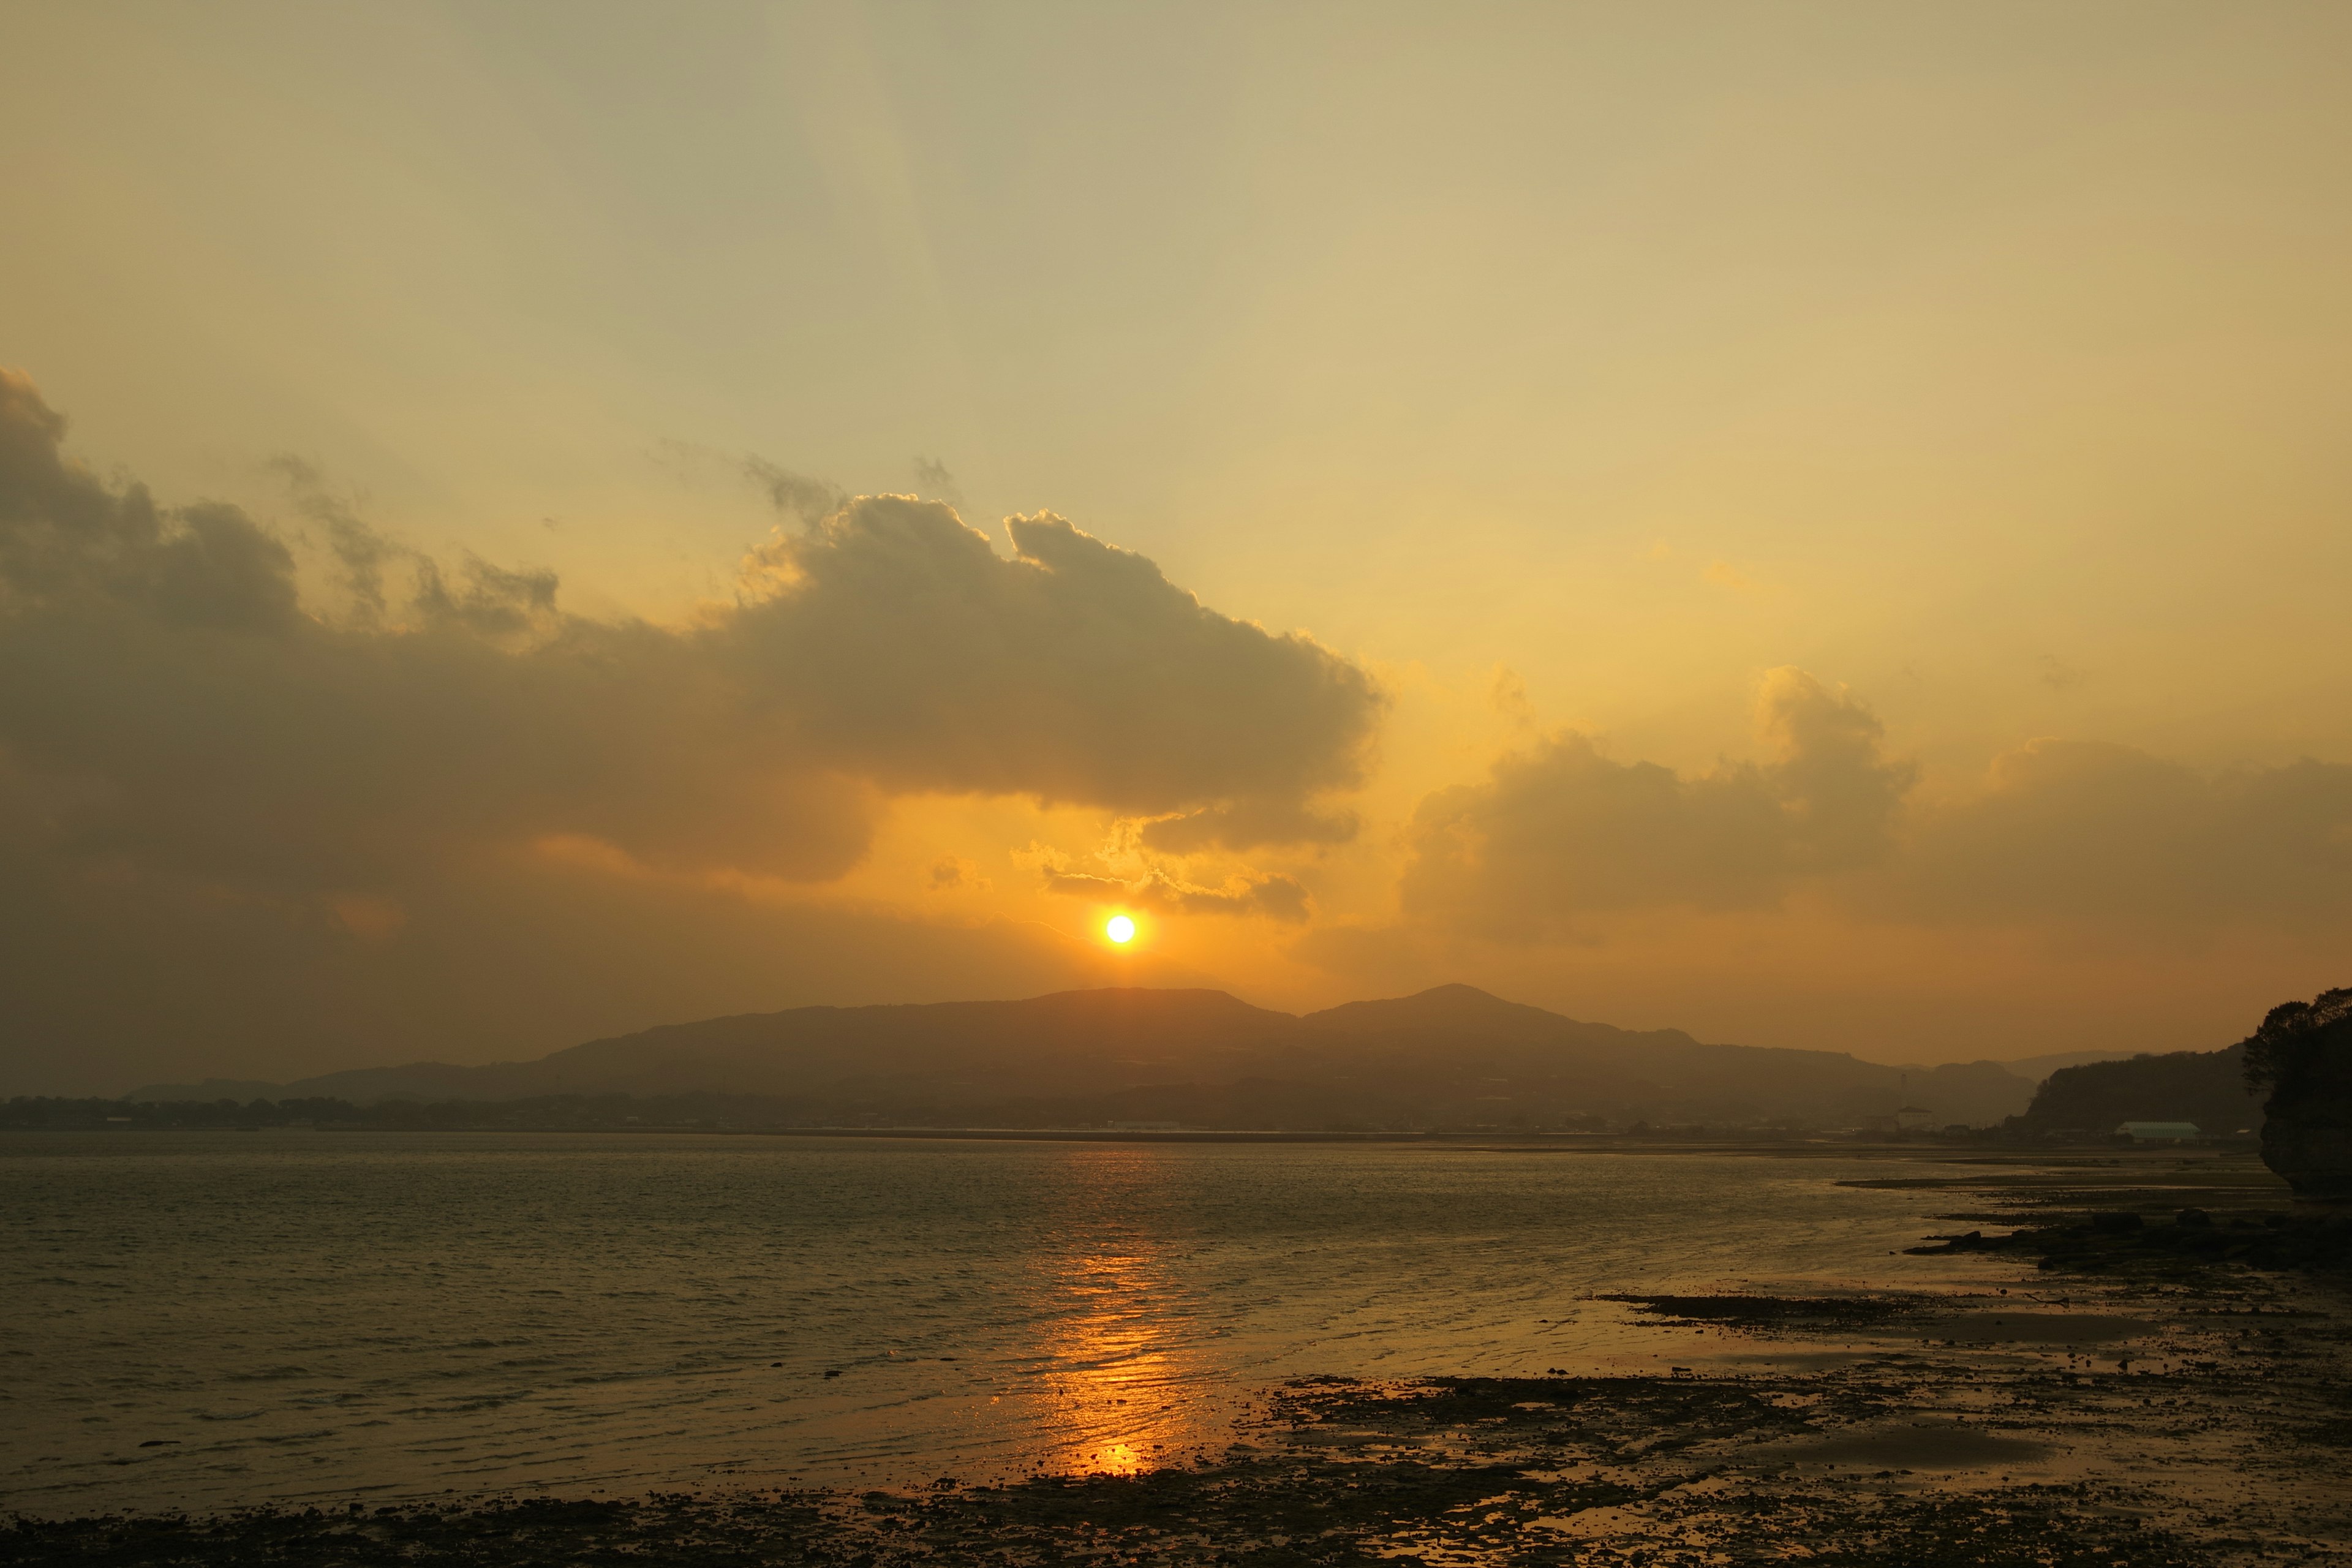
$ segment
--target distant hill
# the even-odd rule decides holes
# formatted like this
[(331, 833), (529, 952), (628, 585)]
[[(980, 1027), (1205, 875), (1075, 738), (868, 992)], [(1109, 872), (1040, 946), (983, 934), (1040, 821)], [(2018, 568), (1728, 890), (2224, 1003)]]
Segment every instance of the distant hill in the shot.
[(2054, 1072), (2063, 1068), (2094, 1063), (2125, 1059), (2140, 1053), (2126, 1050), (2087, 1050), (2050, 1054), (2002, 1062), (2006, 1070), (2037, 1083), (2046, 1080)]
[(2262, 1127), (2262, 1103), (2243, 1086), (2243, 1047), (2234, 1047), (2221, 1051), (2138, 1056), (2066, 1068), (2054, 1072), (2041, 1085), (2021, 1123), (2036, 1131), (2112, 1132), (2126, 1121), (2189, 1121), (2208, 1133), (2223, 1134)]
[[(530, 1062), (464, 1067), (430, 1063), (322, 1074), (255, 1098), (505, 1100), (552, 1095), (759, 1095), (805, 1124), (1047, 1126), (1129, 1121), (1245, 1128), (1634, 1125), (1852, 1127), (1916, 1104), (1936, 1123), (1991, 1124), (2025, 1109), (2032, 1084), (1990, 1062), (1901, 1070), (1829, 1052), (1702, 1044), (1678, 1030), (1628, 1031), (1506, 1001), (1467, 985), (1446, 985), (1402, 998), (1348, 1004), (1302, 1017), (1252, 1006), (1221, 991), (1126, 988), (1062, 993), (1018, 1001), (798, 1009), (668, 1026), (583, 1044)], [(133, 1092), (138, 1100), (211, 1099), (203, 1086), (156, 1085)]]

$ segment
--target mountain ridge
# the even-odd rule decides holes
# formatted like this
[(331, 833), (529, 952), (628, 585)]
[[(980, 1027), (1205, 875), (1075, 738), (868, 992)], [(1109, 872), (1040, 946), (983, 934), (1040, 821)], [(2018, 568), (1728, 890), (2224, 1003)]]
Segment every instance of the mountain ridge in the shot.
[[(278, 1098), (507, 1100), (550, 1095), (724, 1093), (771, 1096), (809, 1118), (901, 1125), (982, 1124), (974, 1118), (1195, 1121), (1366, 1125), (1561, 1125), (1672, 1121), (1824, 1127), (1885, 1120), (1913, 1100), (1935, 1121), (1986, 1125), (2024, 1110), (2034, 1086), (1989, 1062), (1905, 1069), (1864, 1062), (1846, 1053), (1703, 1043), (1680, 1029), (1633, 1030), (1576, 1019), (1459, 984), (1295, 1015), (1258, 1007), (1211, 988), (1117, 987), (1060, 992), (1015, 1000), (804, 1007), (665, 1025), (583, 1042), (529, 1061), (466, 1066), (435, 1062), (347, 1069), (269, 1087)], [(128, 1099), (206, 1098), (201, 1085), (149, 1085)]]

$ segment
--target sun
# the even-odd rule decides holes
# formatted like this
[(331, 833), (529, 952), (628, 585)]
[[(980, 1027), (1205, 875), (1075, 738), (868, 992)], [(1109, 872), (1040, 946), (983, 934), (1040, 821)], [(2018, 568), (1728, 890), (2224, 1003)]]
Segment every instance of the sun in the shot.
[(1122, 914), (1110, 917), (1104, 929), (1105, 934), (1112, 943), (1125, 945), (1134, 939), (1137, 930), (1135, 921), (1127, 915)]

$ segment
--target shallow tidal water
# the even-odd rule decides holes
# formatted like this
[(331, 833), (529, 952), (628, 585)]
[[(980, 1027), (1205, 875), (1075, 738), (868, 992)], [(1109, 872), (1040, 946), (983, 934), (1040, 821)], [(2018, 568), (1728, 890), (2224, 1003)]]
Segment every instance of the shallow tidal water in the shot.
[(1974, 1276), (1969, 1263), (1900, 1257), (1950, 1194), (1836, 1186), (1879, 1172), (1852, 1158), (1420, 1145), (1126, 1144), (663, 1135), (283, 1133), (0, 1135), (0, 1509), (40, 1515), (548, 1489), (572, 1495), (789, 1483), (894, 1486), (1056, 1471), (1130, 1471), (1224, 1447), (1233, 1417), (1261, 1390), (1292, 1377), (1662, 1370), (1708, 1347), (1639, 1326), (1599, 1293), (1952, 1286)]

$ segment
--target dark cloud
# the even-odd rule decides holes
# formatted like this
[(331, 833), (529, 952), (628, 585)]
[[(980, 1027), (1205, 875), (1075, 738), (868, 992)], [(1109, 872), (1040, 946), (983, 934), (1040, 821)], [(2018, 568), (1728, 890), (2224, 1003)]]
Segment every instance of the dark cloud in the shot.
[(849, 498), (835, 485), (788, 470), (766, 459), (755, 457), (744, 459), (744, 472), (767, 494), (772, 505), (779, 510), (808, 523), (814, 523), (847, 504)]
[[(1381, 700), (1362, 670), (1300, 636), (1276, 636), (1208, 610), (1139, 557), (1046, 516), (1013, 520), (1009, 560), (942, 505), (891, 497), (846, 501), (782, 470), (759, 476), (783, 508), (822, 514), (760, 552), (740, 600), (680, 627), (586, 620), (562, 609), (554, 575), (469, 559), (451, 568), (380, 537), (298, 463), (282, 464), (320, 575), (278, 534), (231, 506), (159, 507), (142, 486), (108, 483), (59, 455), (64, 425), (23, 375), (0, 375), (0, 784), (5, 916), (69, 930), (90, 886), (150, 887), (155, 910), (230, 910), (411, 945), (423, 941), (438, 875), (554, 837), (590, 840), (665, 875), (718, 869), (808, 883), (840, 876), (862, 856), (881, 798), (902, 790), (1010, 794), (1139, 816), (1221, 811), (1307, 819), (1315, 795), (1357, 783)], [(95, 952), (114, 939), (102, 923), (81, 930)], [(316, 579), (335, 591), (313, 604), (297, 587)], [(157, 1027), (178, 1004), (155, 995)]]
[(961, 506), (963, 498), (961, 490), (950, 470), (939, 459), (919, 456), (912, 459), (911, 467), (919, 494), (928, 499), (940, 500), (954, 506)]
[[(363, 621), (378, 621), (387, 608), (385, 580), (387, 569), (410, 555), (367, 526), (349, 501), (333, 494), (317, 468), (295, 454), (279, 454), (265, 465), (286, 483), (299, 515), (321, 529), (328, 549), (339, 566), (338, 582), (352, 612)], [(552, 527), (552, 520), (541, 520), (544, 525)]]
[(1799, 877), (1866, 865), (1883, 853), (1915, 770), (1882, 755), (1882, 727), (1865, 707), (1796, 669), (1780, 669), (1766, 676), (1758, 703), (1759, 730), (1779, 755), (1767, 763), (1727, 763), (1695, 777), (1654, 763), (1613, 762), (1586, 736), (1566, 731), (1496, 762), (1486, 780), (1438, 791), (1423, 800), (1406, 830), (1410, 857), (1402, 889), (1407, 914), (1511, 938), (1543, 938), (1592, 913), (1653, 906), (1727, 909), (1772, 905)]
[(1049, 513), (1008, 520), (1014, 558), (1001, 557), (945, 505), (897, 497), (866, 497), (807, 531), (781, 534), (760, 556), (776, 590), (709, 633), (717, 658), (756, 677), (761, 699), (817, 748), (892, 788), (1015, 793), (1144, 815), (1214, 808), (1308, 824), (1313, 796), (1359, 784), (1382, 700), (1367, 673), (1298, 634), (1276, 636), (1214, 613), (1170, 583), (1148, 558), (1108, 545)]

